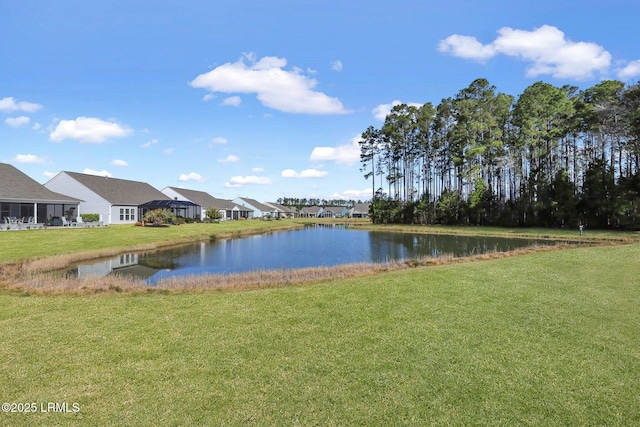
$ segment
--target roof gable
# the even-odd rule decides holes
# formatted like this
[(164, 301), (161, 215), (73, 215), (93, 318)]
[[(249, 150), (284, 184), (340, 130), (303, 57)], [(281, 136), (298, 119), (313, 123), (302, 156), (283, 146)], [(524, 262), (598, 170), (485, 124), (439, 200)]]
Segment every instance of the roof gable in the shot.
[(237, 207), (242, 211), (244, 207), (238, 205), (229, 200), (215, 198), (208, 193), (201, 191), (172, 187), (168, 187), (180, 195), (204, 208), (208, 208), (212, 207), (225, 210), (232, 210)]
[(265, 204), (285, 213), (292, 213), (294, 214), (298, 212), (294, 209), (288, 206), (273, 202), (265, 202)]
[(72, 172), (63, 172), (113, 205), (131, 205), (136, 206), (154, 200), (171, 200), (167, 196), (147, 183), (135, 181), (84, 174)]
[(246, 198), (238, 198), (241, 200), (255, 209), (256, 209), (262, 212), (273, 212), (274, 208), (263, 204), (259, 202), (254, 199)]
[(370, 209), (370, 204), (368, 203), (356, 203), (353, 209), (354, 212), (363, 213), (368, 213)]
[(319, 206), (309, 206), (311, 207), (306, 206), (301, 209), (301, 212), (305, 213), (316, 214), (317, 214), (323, 210), (323, 208)]
[(335, 214), (339, 214), (344, 212), (346, 208), (344, 207), (324, 207), (322, 210), (331, 212)]
[(79, 199), (60, 194), (52, 191), (28, 176), (10, 164), (0, 163), (0, 199), (17, 201), (19, 200), (39, 202), (80, 203)]

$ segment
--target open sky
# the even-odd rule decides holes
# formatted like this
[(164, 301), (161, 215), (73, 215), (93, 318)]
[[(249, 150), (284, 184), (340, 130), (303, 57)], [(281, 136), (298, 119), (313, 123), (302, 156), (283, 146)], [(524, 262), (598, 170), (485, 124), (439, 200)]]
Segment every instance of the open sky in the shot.
[(0, 0), (0, 162), (10, 163), (43, 184), (60, 171), (84, 172), (146, 182), (159, 189), (170, 186), (201, 190), (219, 198), (249, 197), (271, 202), (280, 197), (370, 199), (372, 185), (361, 176), (357, 138), (369, 125), (380, 127), (392, 103), (437, 103), (469, 85), (475, 78), (486, 78), (501, 91), (518, 97), (526, 87), (540, 80), (559, 86), (570, 83), (584, 89), (609, 78), (635, 84), (640, 77), (640, 4), (637, 0), (577, 1), (540, 0), (533, 2), (453, 0), (434, 2), (422, 0), (248, 0), (244, 1), (174, 0), (152, 1)]

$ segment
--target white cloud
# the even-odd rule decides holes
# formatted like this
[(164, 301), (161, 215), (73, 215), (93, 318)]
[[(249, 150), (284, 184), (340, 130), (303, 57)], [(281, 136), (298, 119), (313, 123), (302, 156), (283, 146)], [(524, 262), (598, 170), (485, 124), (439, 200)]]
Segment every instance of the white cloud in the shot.
[(239, 157), (238, 157), (234, 155), (230, 155), (226, 157), (226, 158), (218, 160), (218, 162), (223, 163), (232, 163), (237, 162), (240, 160)]
[(438, 48), (440, 52), (450, 53), (454, 56), (472, 60), (483, 63), (497, 54), (492, 45), (483, 46), (475, 37), (455, 34), (440, 41)]
[(321, 114), (344, 114), (348, 112), (337, 98), (330, 97), (321, 92), (314, 91), (317, 81), (302, 74), (302, 70), (298, 68), (288, 71), (283, 69), (287, 64), (287, 59), (275, 57), (264, 57), (257, 61), (254, 53), (244, 55), (251, 63), (247, 66), (242, 58), (234, 63), (226, 63), (206, 73), (199, 75), (188, 84), (195, 88), (202, 88), (211, 92), (256, 94), (258, 100), (266, 107), (285, 112), (294, 113)]
[(7, 97), (0, 99), (0, 111), (7, 113), (11, 113), (16, 111), (20, 111), (32, 113), (37, 111), (41, 109), (43, 105), (22, 101), (18, 102), (12, 97)]
[(239, 96), (233, 96), (226, 98), (222, 101), (220, 105), (227, 106), (232, 106), (237, 107), (241, 104), (242, 100)]
[(272, 181), (266, 177), (252, 176), (234, 176), (227, 182), (223, 185), (227, 188), (237, 188), (242, 187), (246, 185), (268, 185), (272, 183)]
[(207, 102), (217, 97), (213, 94), (209, 93), (209, 94), (204, 95), (202, 99), (203, 99), (204, 102)]
[(5, 121), (6, 124), (12, 127), (18, 127), (23, 126), (29, 123), (30, 122), (30, 118), (25, 116), (18, 116), (20, 117), (11, 118), (7, 118)]
[(45, 158), (30, 154), (19, 154), (15, 156), (14, 161), (15, 161), (19, 163), (45, 163)]
[[(395, 100), (388, 104), (381, 104), (373, 108), (372, 111), (374, 118), (379, 121), (385, 121), (386, 117), (391, 111), (394, 106), (400, 105), (403, 103), (399, 100)], [(414, 106), (419, 108), (422, 107), (422, 104), (410, 102), (405, 104), (409, 106)]]
[(174, 152), (175, 148), (168, 148), (164, 150), (163, 149), (163, 153), (167, 155), (171, 155)]
[(183, 182), (192, 181), (203, 182), (206, 180), (200, 174), (193, 172), (192, 172), (188, 174), (182, 174), (178, 177), (178, 181)]
[(287, 169), (282, 171), (281, 176), (284, 178), (320, 178), (325, 176), (329, 173), (325, 171), (321, 171), (314, 169), (307, 169), (300, 172), (296, 172), (295, 170), (291, 169)]
[(211, 142), (214, 144), (218, 144), (223, 145), (228, 143), (228, 141), (226, 138), (222, 137), (214, 137)]
[(627, 81), (639, 76), (640, 76), (640, 59), (635, 61), (629, 62), (626, 66), (617, 70), (617, 74), (618, 78), (624, 81)]
[(57, 175), (57, 173), (49, 172), (50, 171), (46, 171), (42, 174), (47, 178), (50, 179)]
[(341, 61), (340, 60), (336, 60), (331, 62), (331, 69), (339, 72), (343, 70), (343, 65)]
[(157, 139), (153, 139), (141, 145), (141, 148), (149, 148), (153, 145), (157, 144), (159, 142)]
[(106, 170), (98, 171), (86, 168), (83, 171), (84, 174), (94, 175), (108, 177), (113, 177), (113, 175), (107, 171)]
[(74, 139), (84, 143), (101, 143), (110, 138), (120, 138), (130, 135), (133, 131), (127, 127), (111, 121), (105, 121), (97, 118), (85, 117), (79, 117), (74, 120), (61, 120), (56, 127), (50, 134), (50, 139), (55, 142), (59, 142), (65, 139)]
[(529, 77), (535, 77), (541, 75), (550, 75), (557, 78), (571, 78), (579, 80), (590, 78), (596, 73), (606, 73), (611, 63), (611, 54), (602, 47), (592, 42), (575, 42), (567, 38), (564, 33), (554, 26), (544, 25), (532, 31), (520, 30), (504, 27), (498, 30), (498, 37), (492, 42), (486, 45), (481, 44), (475, 37), (455, 34), (439, 42), (438, 50), (459, 57), (476, 61), (482, 63), (499, 54), (517, 58), (530, 63), (525, 74)]
[(37, 123), (37, 122), (33, 124), (32, 129), (35, 130), (39, 130), (41, 127), (40, 123)]
[(125, 167), (129, 165), (126, 161), (118, 159), (113, 159), (115, 160), (112, 160), (111, 164), (115, 166)]
[(360, 148), (358, 142), (361, 138), (358, 136), (352, 139), (351, 143), (334, 147), (315, 147), (310, 156), (311, 161), (317, 161), (321, 162), (326, 161), (332, 161), (341, 164), (352, 165), (360, 160)]
[(252, 167), (252, 172), (257, 173), (261, 173), (265, 171), (265, 169), (261, 167), (254, 167), (253, 169)]

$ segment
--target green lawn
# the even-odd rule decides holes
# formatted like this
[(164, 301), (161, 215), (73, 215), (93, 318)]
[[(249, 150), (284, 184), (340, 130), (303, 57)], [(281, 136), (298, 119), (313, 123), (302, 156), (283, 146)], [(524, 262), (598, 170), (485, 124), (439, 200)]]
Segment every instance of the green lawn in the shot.
[(225, 221), (215, 224), (184, 224), (179, 226), (161, 227), (136, 227), (132, 225), (114, 225), (104, 228), (66, 228), (35, 230), (11, 231), (0, 232), (0, 263), (26, 260), (31, 258), (82, 252), (98, 252), (102, 250), (124, 249), (145, 245), (169, 244), (173, 242), (194, 241), (211, 238), (263, 232), (284, 228), (298, 227), (300, 224), (290, 220), (274, 221), (254, 221)]
[(0, 397), (3, 402), (77, 402), (80, 413), (0, 414), (0, 425), (24, 426), (43, 425), (419, 425), (640, 425), (640, 243), (631, 245), (581, 248), (387, 273), (371, 277), (252, 291), (122, 295), (79, 295), (25, 296), (0, 292)]

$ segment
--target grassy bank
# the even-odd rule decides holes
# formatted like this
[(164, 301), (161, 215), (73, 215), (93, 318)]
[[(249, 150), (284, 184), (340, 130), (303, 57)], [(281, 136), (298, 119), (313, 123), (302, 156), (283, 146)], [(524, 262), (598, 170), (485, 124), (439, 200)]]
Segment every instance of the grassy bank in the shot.
[(640, 424), (640, 310), (640, 244), (544, 252), (494, 260), (413, 269), (301, 287), (284, 287), (252, 291), (160, 294), (23, 296), (0, 293), (0, 393), (4, 402), (77, 402), (81, 411), (73, 413), (0, 414), (1, 425), (357, 425), (632, 425)]
[(215, 224), (184, 224), (179, 226), (161, 227), (136, 227), (132, 225), (114, 225), (104, 228), (65, 228), (3, 232), (0, 235), (2, 242), (0, 246), (0, 263), (22, 261), (37, 258), (81, 253), (87, 258), (138, 248), (145, 250), (168, 245), (192, 242), (216, 238), (235, 237), (251, 234), (300, 227), (302, 224), (291, 221), (255, 221), (225, 221)]
[(374, 224), (362, 222), (352, 224), (354, 228), (371, 229), (409, 233), (423, 233), (457, 235), (516, 237), (544, 239), (563, 239), (600, 242), (604, 241), (619, 242), (631, 242), (640, 240), (640, 232), (611, 230), (597, 230), (585, 229), (581, 236), (578, 229), (528, 228), (480, 227), (476, 226), (414, 225), (392, 224)]

